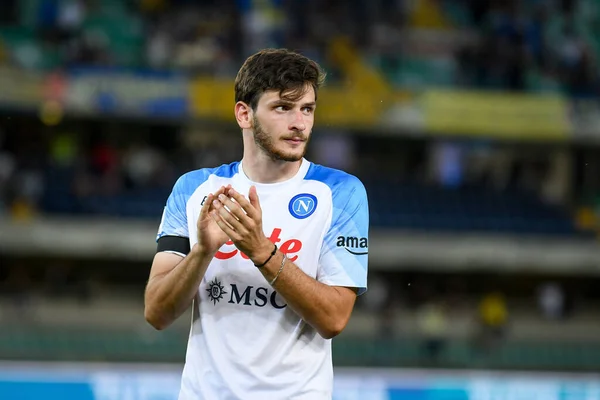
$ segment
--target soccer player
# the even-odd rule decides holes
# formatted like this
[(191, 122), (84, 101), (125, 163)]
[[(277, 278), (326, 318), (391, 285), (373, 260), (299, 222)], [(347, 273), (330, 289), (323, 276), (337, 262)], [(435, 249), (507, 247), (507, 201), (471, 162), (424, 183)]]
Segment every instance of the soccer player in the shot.
[(365, 188), (356, 177), (341, 171), (314, 164), (304, 158), (314, 122), (318, 90), (325, 77), (317, 63), (297, 53), (281, 49), (268, 49), (250, 56), (240, 69), (235, 81), (235, 117), (242, 132), (244, 149), (242, 161), (210, 169), (202, 169), (186, 173), (178, 179), (167, 201), (157, 237), (158, 244), (145, 294), (145, 318), (156, 329), (165, 329), (192, 304), (193, 316), (179, 398), (183, 400), (264, 399), (297, 399), (316, 400), (332, 398), (333, 377), (331, 339), (344, 329), (350, 317), (357, 295), (366, 291), (368, 246), (368, 206)]

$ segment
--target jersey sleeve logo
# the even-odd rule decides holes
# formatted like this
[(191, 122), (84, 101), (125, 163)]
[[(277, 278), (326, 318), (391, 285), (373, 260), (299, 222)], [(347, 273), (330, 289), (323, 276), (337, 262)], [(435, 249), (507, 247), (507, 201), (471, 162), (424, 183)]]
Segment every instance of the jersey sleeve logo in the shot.
[(343, 236), (339, 236), (336, 242), (336, 246), (343, 248), (350, 253), (354, 255), (364, 255), (368, 254), (368, 239), (365, 237)]
[(295, 196), (290, 200), (289, 205), (289, 211), (291, 215), (297, 219), (303, 219), (307, 218), (312, 215), (315, 211), (318, 203), (316, 196), (307, 193), (303, 193)]

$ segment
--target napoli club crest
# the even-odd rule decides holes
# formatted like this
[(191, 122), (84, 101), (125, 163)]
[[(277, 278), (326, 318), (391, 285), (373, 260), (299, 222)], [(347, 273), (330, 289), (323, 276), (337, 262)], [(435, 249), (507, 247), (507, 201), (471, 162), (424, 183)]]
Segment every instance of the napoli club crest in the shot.
[(316, 196), (306, 193), (295, 195), (292, 199), (291, 199), (288, 206), (290, 214), (294, 217), (298, 219), (303, 219), (307, 218), (312, 215), (315, 211), (318, 203)]

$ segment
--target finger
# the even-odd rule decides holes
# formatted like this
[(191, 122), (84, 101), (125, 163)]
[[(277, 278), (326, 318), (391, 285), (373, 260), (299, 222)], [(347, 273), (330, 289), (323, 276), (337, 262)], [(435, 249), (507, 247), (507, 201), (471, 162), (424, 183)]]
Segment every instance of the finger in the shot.
[(199, 220), (204, 220), (208, 214), (213, 200), (214, 200), (214, 198), (213, 194), (208, 194), (206, 199), (200, 210)]
[(246, 223), (249, 218), (241, 206), (230, 198), (223, 194), (218, 196), (218, 199), (230, 212), (232, 214), (243, 224)]
[(208, 203), (209, 207), (208, 212), (212, 211), (214, 208), (213, 203), (214, 199), (218, 198), (219, 195), (225, 193), (229, 190), (228, 187), (222, 186), (213, 194), (210, 194), (211, 198), (209, 200), (208, 195), (206, 201), (205, 199), (205, 204)]
[(221, 217), (219, 213), (215, 210), (210, 213), (210, 216), (213, 220), (219, 227), (231, 240), (235, 241), (239, 240), (239, 236), (234, 229), (231, 228)]
[(248, 197), (253, 207), (262, 215), (262, 212), (257, 191), (255, 186), (251, 186)]
[(229, 192), (230, 197), (232, 197), (246, 213), (248, 217), (249, 217), (254, 220), (257, 216), (256, 210), (254, 208), (250, 202), (242, 195), (236, 191), (232, 188)]
[(229, 211), (225, 207), (223, 203), (218, 199), (213, 200), (213, 206), (218, 214), (221, 218), (223, 220), (233, 229), (238, 232), (241, 232), (244, 228), (243, 224)]

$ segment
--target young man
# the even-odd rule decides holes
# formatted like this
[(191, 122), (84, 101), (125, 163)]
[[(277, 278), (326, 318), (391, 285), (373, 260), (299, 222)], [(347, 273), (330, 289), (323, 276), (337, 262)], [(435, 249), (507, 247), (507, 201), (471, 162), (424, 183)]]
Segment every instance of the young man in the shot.
[(145, 295), (145, 317), (156, 329), (165, 329), (193, 303), (193, 318), (179, 398), (183, 400), (244, 399), (331, 399), (333, 379), (331, 339), (345, 329), (357, 296), (366, 290), (368, 246), (368, 205), (364, 185), (355, 177), (343, 172), (310, 163), (304, 157), (313, 126), (318, 89), (325, 78), (317, 63), (299, 54), (285, 50), (264, 50), (248, 58), (240, 70), (235, 82), (235, 117), (242, 131), (244, 152), (241, 162), (189, 172), (178, 179), (167, 202), (157, 237), (158, 245)]

